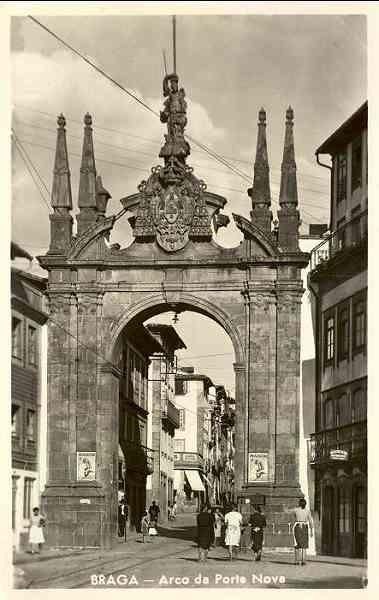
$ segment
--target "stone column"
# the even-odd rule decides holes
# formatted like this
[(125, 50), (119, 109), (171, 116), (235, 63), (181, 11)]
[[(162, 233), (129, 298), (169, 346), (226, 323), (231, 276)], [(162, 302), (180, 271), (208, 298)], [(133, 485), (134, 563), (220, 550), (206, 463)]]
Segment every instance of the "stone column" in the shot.
[(257, 494), (267, 494), (275, 480), (275, 416), (276, 392), (275, 388), (276, 374), (276, 302), (275, 295), (269, 290), (262, 290), (256, 289), (249, 292), (249, 319), (248, 362), (249, 366), (247, 391), (248, 395), (248, 423), (247, 438), (248, 442), (247, 455), (247, 473), (246, 486)]
[(277, 381), (276, 434), (276, 465), (275, 484), (281, 488), (285, 488), (288, 496), (301, 497), (299, 478), (299, 436), (300, 366), (300, 315), (302, 290), (280, 290), (278, 294), (277, 332), (277, 366), (278, 370)]
[(247, 408), (245, 400), (246, 363), (233, 363), (235, 374), (235, 446), (234, 469), (235, 480), (234, 481), (234, 487), (236, 495), (239, 495), (245, 482), (246, 465), (245, 434), (247, 422)]

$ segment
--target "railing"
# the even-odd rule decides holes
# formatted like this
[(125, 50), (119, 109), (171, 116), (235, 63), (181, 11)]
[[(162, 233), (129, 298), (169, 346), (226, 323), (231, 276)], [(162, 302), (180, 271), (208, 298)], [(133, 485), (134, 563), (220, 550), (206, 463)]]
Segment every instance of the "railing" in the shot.
[(169, 400), (168, 400), (164, 403), (164, 407), (162, 410), (162, 419), (166, 419), (170, 421), (174, 426), (177, 429), (180, 425), (180, 420), (179, 411), (173, 403)]
[[(359, 422), (332, 429), (325, 430), (312, 434), (311, 438), (308, 442), (309, 462), (313, 464), (332, 461), (343, 460), (348, 460), (355, 457), (367, 455), (367, 421)], [(341, 452), (335, 453), (336, 450)]]
[(153, 473), (154, 469), (154, 452), (152, 449), (140, 444), (126, 440), (124, 440), (122, 444), (123, 448), (125, 448), (125, 464), (127, 469), (145, 472), (146, 473)]
[(363, 242), (367, 240), (367, 210), (346, 223), (331, 234), (323, 241), (311, 251), (310, 266), (311, 271), (315, 269), (338, 254), (349, 248), (357, 247)]

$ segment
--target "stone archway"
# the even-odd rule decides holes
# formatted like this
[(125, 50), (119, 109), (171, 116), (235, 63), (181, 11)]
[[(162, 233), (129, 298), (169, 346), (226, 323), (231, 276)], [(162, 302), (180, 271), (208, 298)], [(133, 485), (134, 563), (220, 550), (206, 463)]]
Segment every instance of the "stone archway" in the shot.
[[(283, 522), (283, 512), (300, 496), (298, 451), (299, 441), (300, 309), (302, 293), (301, 269), (307, 264), (308, 256), (298, 249), (299, 220), (293, 138), (293, 110), (287, 110), (278, 229), (272, 230), (264, 110), (260, 111), (257, 150), (253, 187), (248, 192), (252, 200), (251, 219), (232, 215), (244, 238), (236, 248), (223, 248), (214, 241), (212, 233), (229, 221), (221, 212), (226, 199), (209, 192), (185, 162), (190, 149), (183, 136), (185, 121), (184, 91), (171, 84), (176, 75), (164, 80), (167, 98), (161, 120), (168, 123), (168, 132), (160, 155), (164, 160), (164, 166), (154, 167), (148, 179), (139, 185), (139, 192), (122, 199), (123, 212), (110, 217), (105, 217), (108, 194), (96, 173), (90, 116), (86, 114), (77, 221), (77, 236), (73, 236), (72, 204), (64, 118), (60, 116), (53, 188), (50, 249), (39, 261), (49, 272), (48, 294), (50, 303), (48, 370), (48, 479), (43, 501), (49, 524), (49, 541), (56, 546), (111, 545), (116, 535), (115, 487), (118, 439), (118, 370), (114, 355), (115, 342), (128, 321), (165, 310), (190, 308), (211, 317), (221, 325), (231, 338), (235, 352), (237, 412), (235, 482), (239, 497), (264, 505), (274, 524)], [(114, 223), (127, 211), (135, 242), (124, 248), (108, 242)], [(78, 476), (78, 457), (84, 454), (93, 460), (95, 476), (87, 482)], [(278, 533), (266, 542), (275, 546), (292, 544), (291, 535)]]

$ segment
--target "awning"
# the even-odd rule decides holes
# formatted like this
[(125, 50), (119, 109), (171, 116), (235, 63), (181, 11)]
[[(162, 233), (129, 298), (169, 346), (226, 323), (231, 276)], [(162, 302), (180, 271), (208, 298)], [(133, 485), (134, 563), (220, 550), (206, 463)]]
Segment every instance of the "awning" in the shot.
[(182, 470), (174, 470), (174, 488), (175, 490), (179, 490), (181, 488), (182, 482)]
[(204, 491), (205, 493), (205, 489), (200, 477), (198, 471), (192, 470), (185, 470), (185, 474), (187, 478), (188, 482), (190, 486), (193, 491)]

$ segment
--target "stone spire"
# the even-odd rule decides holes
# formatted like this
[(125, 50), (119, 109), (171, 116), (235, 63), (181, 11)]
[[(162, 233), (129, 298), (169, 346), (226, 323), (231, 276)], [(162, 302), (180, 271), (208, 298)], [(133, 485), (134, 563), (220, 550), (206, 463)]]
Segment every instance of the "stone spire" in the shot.
[(294, 114), (293, 110), (290, 106), (286, 112), (286, 124), (283, 155), (283, 159), (281, 167), (281, 179), (279, 203), (280, 207), (278, 214), (279, 227), (278, 232), (278, 242), (281, 248), (293, 251), (299, 250), (298, 239), (298, 231), (300, 223), (298, 209), (297, 211), (298, 200), (296, 170), (293, 129), (293, 124)]
[(48, 253), (53, 254), (63, 254), (71, 243), (73, 219), (70, 213), (72, 209), (72, 199), (70, 175), (65, 128), (66, 122), (62, 113), (57, 119), (58, 127), (52, 190), (51, 199), (51, 205), (54, 211), (50, 216), (50, 245)]
[(251, 219), (254, 224), (266, 233), (270, 233), (271, 229), (272, 214), (270, 208), (271, 200), (268, 157), (266, 135), (266, 113), (264, 108), (260, 108), (259, 115), (257, 140), (256, 157), (254, 167), (254, 176), (253, 187), (247, 191), (252, 200), (252, 204)]
[(81, 166), (80, 170), (79, 193), (78, 204), (80, 211), (77, 216), (78, 230), (78, 236), (97, 220), (97, 198), (96, 171), (93, 142), (92, 129), (92, 119), (91, 115), (87, 113), (84, 118), (84, 134)]
[(57, 131), (57, 138), (53, 182), (51, 200), (51, 205), (53, 209), (58, 208), (69, 210), (72, 210), (72, 198), (70, 176), (67, 147), (65, 126), (66, 124), (65, 118), (62, 113), (57, 119), (58, 128)]

